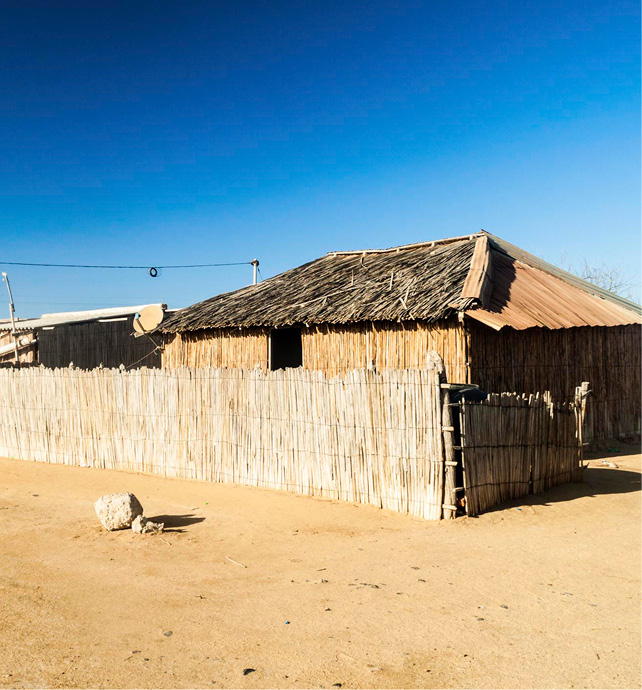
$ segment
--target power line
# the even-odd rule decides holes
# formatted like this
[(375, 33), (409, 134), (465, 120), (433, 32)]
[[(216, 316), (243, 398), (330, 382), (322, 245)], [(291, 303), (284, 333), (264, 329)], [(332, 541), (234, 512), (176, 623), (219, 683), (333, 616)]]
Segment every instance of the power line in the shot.
[(39, 267), (81, 268), (98, 269), (151, 269), (149, 268), (164, 269), (193, 268), (230, 266), (249, 265), (253, 262), (242, 262), (220, 263), (203, 264), (181, 265), (149, 266), (115, 265), (91, 265), (69, 264), (38, 263), (24, 262), (12, 262), (0, 261), (0, 265), (28, 266)]

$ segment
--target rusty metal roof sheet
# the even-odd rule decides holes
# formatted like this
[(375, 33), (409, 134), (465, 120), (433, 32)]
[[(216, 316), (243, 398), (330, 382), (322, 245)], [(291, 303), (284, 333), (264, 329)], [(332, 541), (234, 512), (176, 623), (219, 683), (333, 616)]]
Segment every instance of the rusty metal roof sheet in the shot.
[[(497, 330), (507, 326), (520, 330), (535, 327), (555, 329), (584, 326), (615, 326), (642, 323), (640, 307), (620, 298), (607, 299), (569, 281), (521, 261), (501, 251), (492, 251), (492, 294), (488, 308), (474, 307), (465, 312), (468, 316)], [(580, 285), (586, 282), (573, 277)]]
[(492, 234), (482, 231), (489, 239), (491, 245), (496, 249), (516, 259), (561, 279), (566, 282), (584, 291), (620, 305), (627, 309), (631, 309), (639, 313), (640, 309), (639, 305), (623, 297), (549, 263)]

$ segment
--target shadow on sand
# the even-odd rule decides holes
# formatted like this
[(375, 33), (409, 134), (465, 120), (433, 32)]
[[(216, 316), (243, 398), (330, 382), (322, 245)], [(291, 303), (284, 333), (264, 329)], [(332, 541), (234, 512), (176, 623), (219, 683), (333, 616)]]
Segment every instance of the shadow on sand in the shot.
[(558, 485), (538, 494), (531, 494), (507, 501), (485, 510), (484, 514), (495, 512), (515, 507), (530, 506), (545, 506), (560, 502), (566, 502), (581, 498), (590, 497), (605, 494), (620, 494), (640, 491), (642, 475), (638, 472), (624, 469), (599, 466), (603, 458), (617, 465), (618, 457), (610, 453), (593, 452), (588, 455), (584, 462), (590, 464), (583, 472), (582, 482)]
[(190, 525), (202, 522), (206, 519), (192, 514), (186, 514), (184, 515), (157, 515), (147, 519), (157, 523), (164, 523), (164, 532), (184, 532), (185, 530), (179, 528), (190, 526)]

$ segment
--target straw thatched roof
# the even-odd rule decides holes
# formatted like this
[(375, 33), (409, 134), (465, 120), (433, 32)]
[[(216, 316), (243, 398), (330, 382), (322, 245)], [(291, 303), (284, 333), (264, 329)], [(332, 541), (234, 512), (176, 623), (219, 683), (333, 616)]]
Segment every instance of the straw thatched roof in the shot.
[(176, 312), (161, 325), (160, 330), (166, 332), (191, 331), (209, 328), (341, 324), (369, 321), (438, 321), (462, 312), (494, 328), (509, 326), (520, 329), (536, 326), (555, 328), (589, 325), (613, 325), (640, 323), (639, 309), (636, 305), (552, 266), (485, 232), (468, 236), (379, 250), (335, 252), (254, 285), (219, 295)]
[(468, 273), (475, 243), (467, 238), (450, 244), (423, 245), (390, 252), (332, 253), (257, 284), (217, 296), (179, 311), (161, 325), (161, 329), (167, 332), (231, 326), (278, 326), (327, 323), (338, 324), (372, 320), (437, 320), (454, 313), (448, 305), (459, 296)]

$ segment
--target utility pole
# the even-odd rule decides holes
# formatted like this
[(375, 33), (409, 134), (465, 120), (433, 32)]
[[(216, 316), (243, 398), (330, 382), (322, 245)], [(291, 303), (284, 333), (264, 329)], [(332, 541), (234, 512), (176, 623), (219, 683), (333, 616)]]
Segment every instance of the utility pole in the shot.
[(9, 281), (8, 276), (6, 272), (2, 272), (2, 277), (7, 286), (9, 296), (10, 314), (11, 323), (12, 329), (12, 334), (14, 341), (15, 354), (16, 366), (20, 367), (19, 366), (19, 359), (18, 344), (16, 335), (15, 324), (15, 309), (11, 290)]
[(255, 259), (250, 262), (250, 263), (253, 267), (253, 284), (256, 285), (257, 283), (257, 272), (259, 264), (259, 260), (255, 258)]

